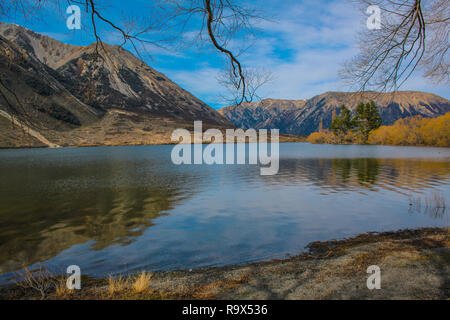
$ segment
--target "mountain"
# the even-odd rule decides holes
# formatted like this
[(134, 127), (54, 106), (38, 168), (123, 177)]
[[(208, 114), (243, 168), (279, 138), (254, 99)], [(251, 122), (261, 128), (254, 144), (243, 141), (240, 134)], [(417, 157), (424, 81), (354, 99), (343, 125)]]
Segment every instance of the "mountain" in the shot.
[(307, 100), (281, 100), (267, 99), (257, 103), (243, 103), (239, 106), (228, 107), (218, 110), (221, 114), (232, 122), (238, 127), (247, 129), (251, 128), (258, 129), (271, 129), (284, 127), (288, 124), (286, 120), (291, 118), (293, 113), (302, 108), (306, 104)]
[(103, 45), (77, 46), (69, 45), (14, 24), (0, 23), (0, 72), (1, 76), (0, 115), (0, 147), (19, 146), (58, 145), (125, 144), (169, 143), (172, 130), (179, 127), (192, 127), (194, 120), (202, 120), (206, 126), (219, 127), (234, 127), (231, 123), (210, 107), (177, 85), (164, 75), (151, 68), (128, 51), (118, 46)]
[(339, 114), (340, 108), (344, 103), (350, 110), (354, 111), (360, 102), (374, 101), (380, 111), (384, 124), (389, 125), (402, 118), (419, 115), (426, 117), (437, 117), (450, 111), (450, 101), (446, 99), (433, 94), (420, 92), (404, 91), (400, 92), (388, 93), (369, 92), (359, 93), (329, 92), (319, 95), (308, 100), (264, 100), (260, 102), (250, 103), (224, 108), (219, 111), (224, 117), (243, 129), (254, 128), (279, 129), (282, 134), (307, 135), (319, 130), (321, 125), (327, 129), (331, 124), (334, 113)]

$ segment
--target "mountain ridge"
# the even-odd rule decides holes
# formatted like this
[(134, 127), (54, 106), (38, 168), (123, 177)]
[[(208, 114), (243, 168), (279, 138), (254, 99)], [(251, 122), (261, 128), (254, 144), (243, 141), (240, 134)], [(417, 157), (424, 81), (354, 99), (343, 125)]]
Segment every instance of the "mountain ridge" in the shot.
[[(170, 143), (170, 134), (175, 128), (192, 126), (193, 121), (200, 120), (207, 126), (231, 128), (235, 126), (212, 108), (172, 81), (168, 77), (152, 68), (128, 51), (118, 46), (92, 44), (88, 46), (80, 46), (70, 45), (17, 25), (0, 22), (0, 73), (7, 87), (3, 87), (5, 96), (0, 98), (0, 108), (10, 116), (20, 116), (15, 111), (20, 110), (36, 125), (40, 126), (39, 133), (53, 143), (61, 145), (136, 144)], [(14, 142), (14, 136), (4, 123), (6, 118), (1, 116), (0, 127), (4, 133), (0, 137), (0, 147), (25, 146), (23, 142)], [(27, 123), (23, 122), (18, 127), (27, 127)], [(16, 92), (19, 99), (15, 98), (12, 92)], [(24, 129), (21, 135), (27, 135)], [(73, 136), (66, 132), (73, 132)], [(29, 137), (24, 140), (34, 139)]]
[(341, 92), (329, 91), (306, 100), (293, 100), (267, 99), (257, 102), (223, 108), (218, 111), (238, 127), (245, 129), (251, 128), (266, 129), (280, 129), (281, 134), (308, 135), (319, 130), (330, 126), (334, 115), (339, 115), (340, 108), (344, 103), (350, 110), (354, 111), (360, 102), (368, 102), (373, 100), (379, 109), (385, 125), (389, 125), (400, 119), (412, 116), (435, 117), (442, 115), (450, 111), (450, 101), (437, 95), (429, 93), (416, 91), (402, 91), (387, 93), (381, 93), (373, 91), (361, 92)]

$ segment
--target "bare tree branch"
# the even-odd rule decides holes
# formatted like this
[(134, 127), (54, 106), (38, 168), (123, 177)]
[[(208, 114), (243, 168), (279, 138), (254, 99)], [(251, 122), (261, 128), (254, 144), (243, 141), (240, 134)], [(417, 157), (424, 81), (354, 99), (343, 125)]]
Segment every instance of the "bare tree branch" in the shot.
[(25, 0), (13, 1), (9, 0), (0, 6), (0, 17), (18, 14), (26, 15), (35, 14), (41, 10), (44, 3), (51, 3), (58, 6), (67, 5), (76, 5), (83, 6), (88, 14), (93, 35), (96, 41), (96, 55), (103, 60), (107, 59), (108, 52), (103, 44), (104, 32), (112, 32), (118, 35), (121, 40), (120, 46), (130, 45), (139, 57), (142, 48), (150, 46), (165, 48), (164, 43), (169, 44), (183, 41), (183, 37), (193, 25), (198, 26), (198, 39), (211, 43), (213, 48), (227, 57), (229, 66), (232, 71), (226, 73), (231, 77), (228, 83), (233, 85), (235, 91), (240, 93), (239, 104), (245, 101), (250, 102), (255, 97), (253, 84), (251, 89), (245, 77), (247, 73), (238, 57), (238, 54), (229, 48), (231, 41), (246, 34), (253, 35), (253, 22), (257, 19), (262, 19), (256, 10), (248, 8), (240, 4), (241, 0), (161, 0), (149, 1), (149, 10), (148, 15), (153, 18), (137, 22), (139, 17), (126, 18), (121, 21), (116, 21), (106, 16), (106, 12), (102, 7), (103, 2), (99, 0), (50, 0), (44, 1), (34, 0)]
[[(261, 69), (244, 69), (243, 74), (246, 84), (246, 102), (251, 102), (257, 100), (261, 100), (266, 97), (260, 96), (260, 88), (269, 83), (273, 80), (273, 74), (267, 70)], [(234, 69), (229, 68), (217, 77), (220, 84), (224, 86), (228, 92), (228, 96), (221, 96), (222, 100), (226, 101), (228, 105), (239, 105), (243, 103), (242, 98), (241, 92), (236, 90), (240, 82), (240, 78), (234, 75)]]
[(440, 0), (425, 1), (417, 0), (403, 0), (399, 1), (385, 0), (372, 1), (366, 0), (357, 0), (364, 12), (369, 5), (377, 5), (381, 10), (381, 27), (378, 31), (365, 29), (360, 33), (359, 40), (360, 53), (345, 64), (340, 76), (352, 85), (356, 85), (360, 91), (375, 89), (382, 91), (394, 91), (399, 89), (417, 70), (421, 69), (428, 78), (442, 82), (449, 82), (449, 58), (448, 54), (449, 44), (449, 16), (450, 0)]

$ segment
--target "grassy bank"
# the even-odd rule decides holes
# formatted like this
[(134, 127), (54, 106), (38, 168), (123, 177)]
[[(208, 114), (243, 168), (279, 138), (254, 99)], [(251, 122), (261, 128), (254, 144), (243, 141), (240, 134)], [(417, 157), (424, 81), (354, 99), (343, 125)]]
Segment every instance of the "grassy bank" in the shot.
[[(382, 126), (370, 133), (367, 143), (374, 145), (390, 145), (413, 146), (423, 146), (450, 147), (450, 113), (437, 118), (432, 118), (412, 117), (399, 120), (392, 126)], [(344, 134), (342, 133), (338, 134), (328, 130), (311, 134), (307, 139), (308, 142), (316, 144), (362, 144), (364, 141), (358, 132), (350, 131)]]
[[(289, 259), (239, 266), (175, 272), (143, 273), (125, 277), (111, 277), (103, 279), (95, 279), (83, 278), (81, 291), (71, 291), (65, 289), (65, 278), (51, 277), (46, 282), (43, 276), (41, 287), (46, 289), (44, 298), (49, 300), (70, 299), (82, 300), (141, 299), (312, 299), (450, 299), (450, 242), (449, 229), (434, 229), (410, 230), (377, 234), (369, 233), (346, 240), (310, 243), (309, 252)], [(44, 296), (35, 288), (37, 284), (26, 280), (0, 290), (0, 299), (39, 299)], [(381, 267), (382, 289), (370, 291), (367, 287), (367, 268), (372, 265)]]
[[(132, 141), (128, 142), (116, 141), (112, 141), (101, 143), (86, 143), (64, 144), (59, 147), (66, 148), (73, 148), (106, 147), (134, 146), (152, 146), (171, 145), (175, 145), (179, 143), (171, 141), (170, 136), (163, 136), (153, 140), (149, 140), (145, 142), (140, 142)], [(50, 147), (40, 144), (32, 145), (34, 144), (22, 144), (19, 139), (18, 144), (6, 146), (8, 145), (2, 146), (1, 143), (1, 135), (0, 138), (0, 150), (27, 149), (46, 149)], [(279, 134), (279, 143), (299, 143), (306, 142), (307, 138), (306, 136), (291, 135), (283, 134)], [(268, 138), (269, 143), (272, 141), (269, 133)], [(211, 143), (210, 141), (204, 141), (204, 145)], [(249, 143), (249, 139), (246, 137), (246, 143)]]

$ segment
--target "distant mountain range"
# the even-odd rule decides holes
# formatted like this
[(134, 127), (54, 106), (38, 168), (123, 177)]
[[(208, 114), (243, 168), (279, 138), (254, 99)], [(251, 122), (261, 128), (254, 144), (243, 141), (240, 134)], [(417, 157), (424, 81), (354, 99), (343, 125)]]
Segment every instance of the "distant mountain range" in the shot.
[[(17, 146), (35, 146), (52, 144), (59, 145), (128, 144), (164, 143), (169, 142), (171, 130), (183, 124), (192, 126), (194, 120), (201, 120), (207, 125), (218, 127), (234, 127), (231, 123), (210, 107), (149, 66), (126, 50), (117, 46), (104, 45), (77, 46), (69, 45), (14, 24), (0, 23), (0, 72), (2, 81), (5, 86), (0, 88), (4, 96), (0, 96), (0, 147)], [(14, 110), (20, 110), (30, 121), (16, 116)], [(15, 119), (15, 132), (11, 125), (11, 119)], [(101, 58), (96, 55), (99, 51)]]
[(404, 92), (386, 93), (369, 92), (359, 93), (328, 92), (307, 100), (277, 100), (269, 99), (253, 103), (245, 103), (239, 106), (234, 106), (221, 109), (219, 112), (238, 127), (245, 129), (251, 128), (262, 129), (280, 129), (280, 133), (298, 135), (308, 135), (319, 130), (322, 125), (326, 130), (331, 124), (334, 114), (339, 115), (340, 107), (344, 104), (350, 109), (354, 111), (359, 103), (373, 100), (379, 109), (385, 125), (389, 125), (402, 118), (419, 115), (426, 117), (437, 117), (450, 111), (450, 101), (446, 99), (433, 94), (420, 92), (402, 91)]
[(344, 104), (353, 110), (362, 101), (374, 100), (380, 109), (385, 124), (390, 124), (401, 118), (416, 115), (435, 117), (450, 111), (450, 104), (448, 100), (432, 94), (417, 92), (380, 93), (368, 92), (364, 94), (329, 92), (307, 100), (265, 100), (255, 103), (245, 103), (240, 106), (229, 107), (216, 111), (121, 47), (106, 45), (75, 46), (66, 44), (17, 25), (0, 23), (0, 147), (78, 146), (95, 145), (161, 144), (170, 143), (171, 132), (177, 128), (191, 129), (195, 120), (202, 120), (205, 128), (278, 128), (283, 134), (306, 135), (330, 125), (334, 114), (339, 114), (340, 105)]

